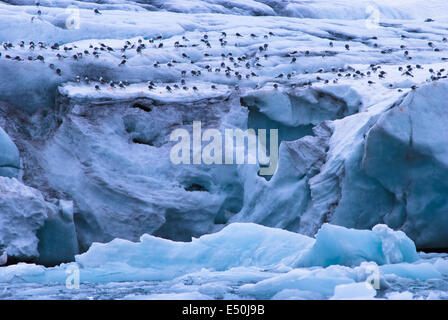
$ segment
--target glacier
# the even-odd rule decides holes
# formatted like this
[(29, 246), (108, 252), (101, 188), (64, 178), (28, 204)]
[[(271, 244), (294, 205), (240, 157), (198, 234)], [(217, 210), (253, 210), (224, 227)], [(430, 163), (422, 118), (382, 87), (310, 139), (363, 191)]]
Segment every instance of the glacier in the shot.
[[(448, 73), (448, 5), (442, 0), (383, 1), (313, 0), (306, 1), (240, 0), (97, 1), (48, 0), (9, 0), (0, 2), (0, 226), (0, 266), (0, 299), (329, 299), (447, 299), (448, 258), (444, 251), (448, 246), (447, 218), (448, 208), (448, 142), (447, 129)], [(172, 131), (182, 129), (193, 135), (192, 122), (201, 120), (202, 130), (253, 129), (278, 129), (279, 151), (276, 173), (269, 176), (259, 174), (265, 164), (174, 164), (170, 159)], [(66, 284), (69, 271), (80, 270), (80, 289), (69, 289)]]

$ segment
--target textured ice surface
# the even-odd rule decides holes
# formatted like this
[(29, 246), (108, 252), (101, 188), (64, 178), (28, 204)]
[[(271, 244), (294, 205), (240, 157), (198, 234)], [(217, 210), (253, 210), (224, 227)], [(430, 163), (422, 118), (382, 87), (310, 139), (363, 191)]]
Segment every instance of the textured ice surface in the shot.
[[(371, 229), (379, 223), (404, 232), (420, 247), (447, 247), (448, 235), (445, 229), (447, 208), (446, 108), (448, 45), (446, 37), (448, 11), (446, 1), (281, 1), (180, 0), (160, 1), (42, 1), (38, 8), (29, 0), (13, 0), (0, 3), (0, 127), (0, 175), (22, 179), (0, 181), (5, 209), (0, 212), (0, 251), (15, 259), (52, 265), (70, 261), (81, 250), (78, 262), (47, 269), (40, 265), (18, 264), (0, 269), (2, 280), (8, 283), (0, 294), (2, 298), (28, 298), (219, 299), (246, 298), (299, 299), (414, 298), (443, 299), (448, 296), (446, 255), (416, 255), (415, 244), (404, 235), (380, 224), (371, 231), (342, 228)], [(259, 165), (175, 166), (170, 162), (170, 132), (180, 128), (190, 131), (194, 120), (201, 120), (204, 128), (279, 128), (279, 168), (271, 178), (258, 176)], [(65, 289), (66, 268), (82, 264), (80, 290)], [(363, 284), (377, 270), (380, 275), (380, 290), (375, 293)], [(143, 259), (140, 250), (149, 251), (154, 259)], [(16, 222), (34, 213), (34, 217), (15, 227)], [(303, 234), (265, 228), (261, 224)], [(25, 193), (33, 191), (33, 197), (24, 201)]]

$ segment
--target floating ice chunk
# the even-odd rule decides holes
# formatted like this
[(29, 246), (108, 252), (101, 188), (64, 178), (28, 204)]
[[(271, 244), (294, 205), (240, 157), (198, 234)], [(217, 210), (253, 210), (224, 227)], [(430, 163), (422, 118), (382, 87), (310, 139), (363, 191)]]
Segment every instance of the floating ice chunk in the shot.
[(164, 268), (190, 270), (197, 270), (201, 268), (210, 268), (216, 270), (224, 270), (239, 266), (252, 266), (268, 268), (274, 268), (278, 266), (327, 266), (334, 264), (349, 266), (359, 265), (362, 261), (373, 261), (378, 264), (404, 262), (412, 262), (417, 260), (416, 251), (412, 252), (413, 242), (402, 233), (396, 233), (384, 226), (376, 227), (376, 231), (347, 229), (347, 228), (325, 224), (317, 235), (316, 240), (302, 235), (275, 228), (270, 228), (250, 223), (233, 223), (216, 233), (203, 236), (190, 242), (176, 242), (147, 235), (142, 236), (140, 242), (136, 243), (120, 239), (116, 239), (106, 244), (94, 243), (86, 253), (76, 256), (76, 261), (85, 268), (102, 267), (106, 264), (125, 265), (135, 268)]
[(307, 269), (295, 269), (290, 272), (261, 281), (255, 284), (247, 284), (242, 286), (240, 290), (241, 293), (246, 295), (253, 296), (258, 299), (270, 299), (283, 290), (288, 289), (311, 291), (321, 295), (328, 296), (332, 295), (336, 286), (342, 284), (354, 283), (354, 280), (347, 275), (334, 273), (334, 270), (328, 269), (311, 271)]
[(372, 286), (367, 283), (363, 282), (359, 282), (357, 283), (345, 284), (339, 285), (335, 287), (335, 292), (331, 299), (334, 300), (364, 300), (373, 299), (377, 292)]
[(380, 182), (381, 186), (394, 195), (391, 209), (385, 210), (383, 221), (393, 227), (398, 226), (421, 247), (433, 248), (444, 247), (448, 241), (448, 234), (445, 229), (439, 227), (447, 223), (448, 193), (448, 142), (447, 135), (440, 133), (445, 132), (448, 122), (445, 104), (440, 103), (448, 98), (448, 80), (443, 80), (436, 83), (428, 83), (406, 95), (398, 104), (383, 114), (369, 131), (366, 137), (363, 158), (360, 164), (366, 174)]
[(27, 281), (37, 278), (41, 278), (45, 277), (46, 269), (44, 266), (40, 266), (33, 264), (20, 263), (18, 264), (12, 265), (0, 268), (0, 282)]
[[(233, 223), (216, 233), (203, 236), (190, 242), (176, 242), (147, 235), (142, 236), (140, 242), (134, 243), (126, 240), (116, 239), (106, 244), (95, 243), (86, 253), (76, 256), (77, 262), (50, 268), (28, 264), (21, 264), (0, 268), (0, 282), (31, 282), (64, 285), (68, 276), (67, 271), (79, 268), (81, 283), (96, 283), (159, 280), (162, 289), (144, 293), (126, 295), (125, 299), (219, 299), (223, 298), (290, 299), (371, 299), (376, 296), (376, 289), (369, 280), (373, 270), (379, 278), (380, 289), (387, 289), (382, 275), (422, 280), (443, 278), (441, 274), (433, 264), (421, 261), (377, 266), (387, 261), (394, 262), (414, 256), (407, 251), (409, 240), (402, 234), (393, 231), (384, 226), (376, 226), (373, 231), (355, 230), (325, 224), (315, 240), (296, 233), (249, 223)], [(442, 261), (435, 260), (439, 270), (444, 267)], [(342, 265), (321, 266), (331, 262)], [(308, 268), (297, 268), (308, 262)], [(360, 260), (362, 265), (353, 268)], [(334, 261), (334, 255), (342, 257)]]
[(15, 178), (0, 177), (0, 248), (7, 252), (8, 256), (26, 260), (32, 259), (38, 257), (38, 240), (36, 233), (43, 225), (48, 213), (51, 209), (49, 205), (44, 199), (43, 195), (37, 190), (23, 184)]
[(365, 261), (372, 261), (378, 264), (405, 262), (413, 262), (418, 260), (415, 246), (412, 241), (403, 233), (394, 231), (383, 225), (375, 226), (372, 231), (366, 230), (356, 230), (328, 224), (324, 224), (318, 232), (316, 236), (316, 243), (306, 252), (301, 257), (298, 263), (301, 266), (326, 266), (335, 265), (355, 266), (360, 264)]

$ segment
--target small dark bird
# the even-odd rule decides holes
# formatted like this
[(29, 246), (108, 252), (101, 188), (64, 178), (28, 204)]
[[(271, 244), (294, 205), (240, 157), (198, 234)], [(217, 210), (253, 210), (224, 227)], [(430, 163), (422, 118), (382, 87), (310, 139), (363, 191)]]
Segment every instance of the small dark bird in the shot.
[(346, 43), (345, 48), (346, 50), (350, 50), (350, 46), (347, 44)]
[(96, 8), (95, 7), (94, 12), (95, 14), (100, 15), (101, 15), (100, 11)]

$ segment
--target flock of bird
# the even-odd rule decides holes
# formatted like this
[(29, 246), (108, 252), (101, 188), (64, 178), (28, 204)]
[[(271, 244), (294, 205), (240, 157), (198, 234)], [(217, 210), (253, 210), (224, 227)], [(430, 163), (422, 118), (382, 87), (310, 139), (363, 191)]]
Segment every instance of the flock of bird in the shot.
[[(104, 55), (112, 55), (119, 60), (118, 67), (125, 67), (130, 56), (141, 55), (148, 49), (154, 49), (161, 50), (174, 48), (179, 51), (179, 60), (173, 59), (164, 63), (155, 60), (150, 67), (155, 68), (174, 68), (179, 74), (180, 82), (169, 85), (163, 84), (165, 91), (169, 93), (176, 90), (199, 92), (196, 86), (189, 87), (188, 79), (200, 77), (205, 73), (220, 75), (236, 83), (235, 88), (239, 89), (240, 84), (245, 85), (253, 84), (260, 75), (264, 63), (272, 57), (269, 45), (272, 38), (277, 36), (272, 32), (260, 35), (254, 33), (246, 34), (221, 32), (219, 36), (212, 41), (212, 36), (204, 32), (198, 40), (189, 40), (185, 35), (177, 41), (167, 43), (161, 35), (154, 38), (146, 39), (141, 38), (133, 42), (126, 40), (120, 49), (101, 42), (95, 45), (91, 44), (86, 48), (80, 48), (75, 45), (48, 44), (43, 42), (21, 41), (17, 44), (6, 42), (2, 43), (3, 52), (0, 52), (0, 59), (7, 59), (18, 62), (39, 61), (45, 66), (49, 52), (60, 61), (69, 59), (73, 62), (78, 62), (87, 57), (93, 57), (97, 59)], [(337, 83), (342, 79), (350, 79), (363, 80), (369, 85), (374, 84), (376, 78), (382, 80), (387, 78), (387, 72), (383, 70), (381, 64), (371, 64), (366, 70), (358, 70), (352, 67), (333, 67), (328, 70), (321, 68), (312, 72), (305, 70), (300, 74), (293, 71), (268, 76), (264, 75), (265, 80), (256, 83), (254, 88), (259, 88), (261, 82), (272, 82), (272, 86), (277, 89), (281, 83), (294, 87), (301, 86), (310, 86), (314, 83)], [(328, 50), (314, 52), (309, 49), (296, 49), (280, 54), (285, 64), (297, 64), (308, 57), (334, 55), (334, 50), (338, 47), (339, 53), (352, 50), (348, 42), (341, 45), (339, 41), (334, 40), (328, 42)], [(381, 48), (380, 41), (377, 37), (372, 37), (372, 47), (384, 55), (402, 51), (403, 61), (407, 61), (407, 65), (397, 67), (403, 77), (412, 79), (414, 70), (424, 70), (424, 66), (420, 64), (411, 64), (412, 58), (412, 49), (403, 44), (398, 48)], [(127, 80), (105, 79), (101, 76), (96, 79), (91, 79), (85, 75), (77, 75), (73, 81), (93, 86), (99, 91), (104, 87), (125, 89), (129, 84)], [(252, 39), (258, 48), (242, 55), (234, 55), (229, 48), (233, 46), (238, 47), (238, 39)], [(435, 81), (447, 78), (446, 68), (435, 69), (427, 68), (428, 81)], [(436, 52), (442, 52), (446, 46), (441, 49), (437, 43), (446, 44), (448, 39), (444, 37), (437, 42), (433, 41), (427, 41), (427, 49)], [(202, 49), (203, 59), (192, 59), (184, 48), (193, 48)], [(65, 71), (53, 61), (47, 66), (61, 77)], [(160, 85), (155, 79), (147, 79), (147, 90), (158, 90)], [(212, 48), (220, 48), (221, 53), (217, 56), (206, 51)], [(310, 75), (306, 81), (294, 81), (297, 75)], [(96, 15), (103, 14), (97, 9), (93, 9)], [(448, 61), (448, 58), (440, 57), (441, 61)], [(401, 40), (406, 40), (407, 36), (401, 35)], [(18, 50), (22, 50), (23, 55), (17, 55)], [(211, 84), (211, 89), (216, 89), (216, 85)], [(42, 15), (40, 8), (36, 15)], [(253, 80), (245, 83), (244, 80)], [(38, 1), (35, 6), (40, 6)], [(393, 84), (387, 85), (392, 88)], [(416, 88), (415, 84), (412, 89)]]

